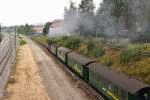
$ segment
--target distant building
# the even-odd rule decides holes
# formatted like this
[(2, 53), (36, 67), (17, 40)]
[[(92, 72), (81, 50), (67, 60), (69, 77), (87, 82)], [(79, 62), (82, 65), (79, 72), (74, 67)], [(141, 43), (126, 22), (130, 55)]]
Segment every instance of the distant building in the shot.
[(43, 30), (44, 26), (42, 25), (37, 25), (33, 26), (32, 30), (33, 28), (33, 34), (43, 34)]
[(55, 19), (57, 20), (52, 21), (52, 23), (49, 29), (49, 36), (53, 36), (51, 37), (56, 36), (61, 36), (66, 34), (64, 33), (66, 33), (64, 29), (63, 20), (59, 19)]
[(51, 28), (62, 27), (63, 25), (63, 20), (59, 19), (57, 19), (53, 21), (51, 27), (50, 25)]

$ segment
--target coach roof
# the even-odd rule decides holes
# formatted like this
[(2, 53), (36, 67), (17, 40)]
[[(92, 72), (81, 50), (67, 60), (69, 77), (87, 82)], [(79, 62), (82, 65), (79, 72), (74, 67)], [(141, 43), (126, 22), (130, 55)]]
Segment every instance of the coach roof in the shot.
[(76, 61), (83, 65), (86, 65), (90, 63), (96, 61), (91, 59), (90, 59), (79, 54), (75, 52), (70, 52), (68, 55), (69, 58), (71, 58)]
[(89, 68), (90, 69), (91, 69), (105, 79), (110, 82), (111, 82), (117, 86), (131, 93), (131, 94), (135, 94), (141, 91), (148, 90), (146, 89), (150, 90), (150, 86), (139, 81), (128, 76), (118, 73), (117, 72), (105, 67), (99, 63), (93, 63), (88, 66)]

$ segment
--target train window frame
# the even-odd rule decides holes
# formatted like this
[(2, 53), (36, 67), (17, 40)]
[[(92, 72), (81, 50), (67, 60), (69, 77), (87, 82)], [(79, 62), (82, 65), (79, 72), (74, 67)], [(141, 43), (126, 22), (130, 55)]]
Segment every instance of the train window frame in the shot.
[(101, 80), (103, 88), (108, 89), (108, 81), (103, 78), (102, 76), (101, 79)]
[(108, 90), (112, 92), (113, 90), (113, 84), (110, 82), (108, 82)]
[(119, 98), (119, 88), (118, 87), (114, 85), (113, 88), (113, 93), (115, 97)]
[[(120, 89), (120, 94), (121, 100), (128, 100), (128, 92), (123, 90), (124, 89)], [(124, 96), (125, 98), (126, 99), (121, 98)], [(122, 96), (122, 94), (123, 94), (123, 95)], [(124, 94), (125, 94), (126, 95), (124, 95)]]
[[(72, 65), (74, 70), (75, 70), (79, 69), (80, 71), (81, 72), (77, 71), (81, 74), (84, 74), (82, 72), (83, 68), (82, 70), (82, 65), (75, 60), (74, 60), (69, 57), (69, 58), (71, 61), (71, 65)], [(78, 69), (75, 69), (76, 68)]]

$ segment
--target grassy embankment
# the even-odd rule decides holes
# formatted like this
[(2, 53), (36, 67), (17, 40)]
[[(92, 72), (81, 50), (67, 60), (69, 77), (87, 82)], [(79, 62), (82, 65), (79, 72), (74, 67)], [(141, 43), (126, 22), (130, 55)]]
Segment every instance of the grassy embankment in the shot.
[(149, 84), (150, 84), (150, 57), (144, 56), (139, 53), (138, 50), (143, 50), (150, 51), (150, 45), (148, 44), (130, 44), (123, 48), (119, 49), (111, 48), (107, 46), (106, 45), (105, 41), (101, 40), (96, 40), (91, 38), (87, 39), (76, 38), (72, 37), (61, 37), (47, 39), (49, 38), (45, 36), (38, 36), (37, 39), (44, 43), (48, 43), (48, 41), (55, 43), (59, 44), (58, 45), (66, 47), (72, 49), (77, 52), (86, 56), (96, 59), (101, 63), (117, 71), (122, 72), (128, 75), (132, 76)]

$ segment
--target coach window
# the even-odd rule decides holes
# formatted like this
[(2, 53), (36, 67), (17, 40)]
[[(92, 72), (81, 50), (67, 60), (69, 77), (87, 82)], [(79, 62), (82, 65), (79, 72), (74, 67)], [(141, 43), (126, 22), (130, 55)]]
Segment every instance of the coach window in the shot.
[(126, 92), (122, 90), (121, 91), (121, 100), (127, 100), (127, 92)]
[(119, 95), (119, 92), (118, 89), (119, 91), (118, 87), (114, 86), (114, 94), (118, 99)]
[(109, 91), (112, 91), (112, 85), (109, 81), (108, 86)]

